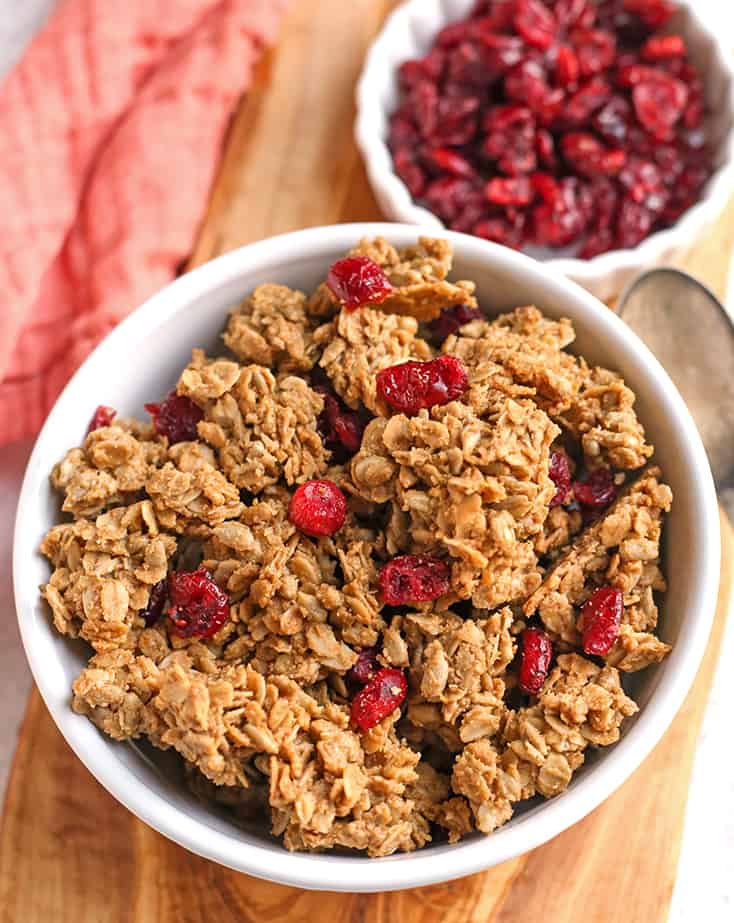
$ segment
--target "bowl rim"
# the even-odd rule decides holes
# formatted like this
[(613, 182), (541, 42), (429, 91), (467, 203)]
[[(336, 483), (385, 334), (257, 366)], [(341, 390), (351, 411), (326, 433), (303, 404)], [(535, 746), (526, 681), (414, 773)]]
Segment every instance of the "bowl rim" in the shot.
[[(137, 308), (99, 344), (73, 376), (51, 410), (31, 452), (19, 497), (14, 537), (13, 575), (16, 609), (23, 645), (37, 686), (55, 722), (70, 747), (98, 781), (133, 814), (160, 833), (193, 852), (232, 869), (278, 883), (306, 889), (363, 892), (393, 890), (443, 882), (486, 869), (535, 848), (583, 818), (629, 777), (660, 739), (680, 707), (693, 680), (706, 647), (714, 615), (719, 581), (720, 535), (717, 500), (705, 452), (689, 412), (670, 379), (646, 347), (608, 308), (571, 280), (524, 255), (474, 237), (446, 231), (445, 237), (465, 259), (495, 263), (514, 275), (542, 276), (544, 287), (558, 298), (565, 298), (598, 329), (610, 352), (619, 351), (653, 384), (667, 418), (681, 430), (686, 469), (691, 475), (692, 532), (699, 535), (692, 543), (695, 601), (681, 625), (681, 639), (670, 656), (668, 668), (632, 728), (572, 790), (491, 836), (446, 847), (378, 859), (286, 852), (275, 863), (272, 849), (241, 841), (234, 826), (230, 835), (182, 812), (160, 793), (140, 783), (129, 767), (109, 755), (107, 738), (95, 737), (90, 747), (87, 719), (71, 711), (68, 688), (53, 679), (32, 629), (31, 604), (25, 571), (32, 566), (31, 558), (18, 551), (37, 547), (38, 521), (47, 519), (39, 506), (48, 475), (47, 443), (63, 423), (64, 414), (86, 377), (151, 332), (151, 325), (165, 322), (200, 297), (260, 265), (283, 264), (305, 251), (328, 258), (335, 251), (344, 251), (361, 237), (383, 235), (400, 246), (414, 241), (426, 228), (388, 223), (363, 223), (326, 226), (283, 234), (236, 249), (175, 280)], [(50, 621), (41, 634), (47, 639), (53, 631)]]
[[(696, 239), (703, 228), (720, 214), (734, 189), (734, 59), (723, 35), (713, 31), (707, 23), (707, 18), (692, 0), (675, 0), (686, 11), (697, 33), (706, 35), (713, 45), (715, 67), (728, 78), (729, 91), (721, 108), (731, 114), (731, 128), (721, 143), (721, 162), (708, 181), (705, 194), (696, 204), (683, 213), (671, 227), (657, 231), (646, 238), (636, 247), (609, 251), (587, 260), (570, 257), (551, 257), (540, 261), (583, 285), (593, 286), (600, 279), (634, 272), (644, 265), (653, 265), (667, 254)], [(389, 14), (369, 49), (355, 91), (357, 109), (354, 126), (355, 140), (362, 156), (370, 183), (385, 208), (396, 221), (420, 224), (443, 232), (448, 229), (436, 215), (414, 202), (407, 188), (395, 171), (387, 143), (374, 128), (383, 115), (379, 97), (372, 89), (377, 74), (385, 72), (384, 55), (410, 28), (411, 21), (425, 20), (428, 7), (440, 8), (442, 0), (407, 0)]]

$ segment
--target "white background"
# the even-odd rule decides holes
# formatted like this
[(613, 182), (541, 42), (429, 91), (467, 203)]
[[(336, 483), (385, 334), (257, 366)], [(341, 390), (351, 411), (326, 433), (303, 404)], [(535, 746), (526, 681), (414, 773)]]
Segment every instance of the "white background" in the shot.
[[(734, 615), (729, 623), (718, 672), (700, 739), (691, 787), (680, 867), (669, 923), (732, 923), (734, 919), (734, 766), (731, 749), (734, 688)], [(30, 683), (16, 627), (10, 576), (11, 538), (16, 499), (25, 462), (30, 448), (27, 443), (0, 449), (0, 675), (3, 679), (0, 700), (0, 795), (4, 788)], [(0, 74), (15, 63), (29, 38), (44, 20), (55, 0), (0, 0)], [(734, 54), (734, 9), (728, 0), (693, 0), (700, 9), (716, 23), (716, 29), (729, 35)]]

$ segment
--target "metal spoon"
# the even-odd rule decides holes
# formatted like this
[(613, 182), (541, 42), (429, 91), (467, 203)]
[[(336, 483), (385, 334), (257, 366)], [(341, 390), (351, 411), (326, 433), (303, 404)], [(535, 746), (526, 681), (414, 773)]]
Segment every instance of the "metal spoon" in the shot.
[(709, 458), (720, 501), (730, 516), (734, 516), (734, 324), (721, 303), (708, 289), (694, 278), (679, 270), (664, 268), (647, 272), (634, 281), (623, 295), (616, 309), (619, 316), (646, 344), (665, 368), (684, 399), (696, 423)]

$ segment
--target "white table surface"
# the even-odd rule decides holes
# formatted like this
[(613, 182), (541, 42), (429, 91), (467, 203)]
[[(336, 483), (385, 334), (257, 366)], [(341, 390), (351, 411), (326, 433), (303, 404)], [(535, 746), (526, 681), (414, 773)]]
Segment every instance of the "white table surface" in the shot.
[[(691, 785), (679, 873), (668, 923), (734, 923), (734, 773), (731, 760), (732, 706), (734, 692), (734, 619), (730, 618), (718, 670), (700, 737)], [(4, 790), (31, 681), (22, 651), (16, 624), (10, 573), (12, 528), (17, 496), (30, 443), (23, 443), (0, 449), (0, 538), (5, 539), (0, 544), (0, 675), (2, 682), (0, 701), (0, 796)], [(44, 20), (55, 0), (0, 0), (0, 74), (17, 61), (28, 39)], [(727, 0), (695, 0), (703, 12), (715, 18), (717, 27), (730, 35), (734, 47), (734, 11)]]

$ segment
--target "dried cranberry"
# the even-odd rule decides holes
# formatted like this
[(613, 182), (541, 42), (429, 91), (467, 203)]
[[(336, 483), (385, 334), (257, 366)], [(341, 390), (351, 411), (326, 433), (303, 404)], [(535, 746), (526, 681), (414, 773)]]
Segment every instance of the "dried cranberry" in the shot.
[(228, 620), (230, 607), (227, 596), (218, 586), (204, 568), (191, 572), (172, 572), (168, 579), (169, 608), (167, 614), (171, 621), (173, 634), (183, 638), (196, 637), (205, 638), (214, 635)]
[(577, 92), (570, 97), (566, 106), (564, 114), (566, 119), (573, 124), (581, 124), (585, 122), (599, 109), (610, 100), (611, 88), (607, 81), (600, 77), (594, 77), (580, 87)]
[(489, 180), (486, 187), (486, 197), (492, 203), (504, 206), (521, 206), (530, 203), (534, 197), (533, 185), (528, 177), (523, 176), (509, 178), (495, 177)]
[(322, 395), (324, 402), (324, 408), (317, 420), (317, 429), (325, 445), (334, 455), (336, 461), (342, 462), (356, 453), (360, 447), (366, 421), (360, 413), (350, 410), (334, 395), (325, 387), (317, 384), (313, 389)]
[(440, 313), (436, 319), (431, 321), (428, 326), (436, 343), (441, 343), (453, 333), (482, 316), (482, 312), (477, 308), (470, 308), (468, 304), (458, 304), (453, 308), (448, 308)]
[(460, 397), (468, 387), (467, 373), (459, 360), (453, 356), (443, 355), (427, 362), (410, 361), (381, 370), (376, 376), (377, 393), (393, 410), (410, 415), (417, 413), (419, 410), (446, 404)]
[(443, 176), (429, 184), (425, 191), (422, 200), (432, 212), (436, 214), (444, 221), (449, 224), (458, 218), (475, 195), (482, 197), (481, 186), (469, 180), (453, 176)]
[(580, 71), (579, 60), (575, 51), (570, 46), (561, 46), (558, 50), (556, 62), (556, 79), (559, 84), (564, 87), (575, 86), (579, 79)]
[(115, 409), (111, 407), (103, 405), (99, 405), (96, 409), (88, 427), (87, 434), (97, 429), (111, 425), (117, 413)]
[(583, 77), (589, 77), (604, 71), (614, 63), (616, 56), (616, 43), (614, 35), (604, 31), (588, 29), (577, 29), (571, 33), (570, 38), (577, 50), (578, 62), (580, 72)]
[(614, 233), (608, 228), (598, 228), (588, 236), (578, 253), (579, 259), (590, 259), (607, 252), (614, 248), (615, 242)]
[(356, 694), (351, 704), (350, 715), (352, 723), (362, 730), (367, 731), (391, 714), (401, 705), (407, 694), (407, 679), (401, 670), (390, 668), (381, 668), (372, 678), (367, 685)]
[(510, 248), (519, 249), (524, 240), (522, 228), (518, 222), (511, 221), (508, 217), (498, 215), (483, 220), (475, 224), (472, 229), (473, 234), (483, 239), (497, 243)]
[(644, 80), (633, 87), (632, 99), (636, 115), (643, 127), (659, 140), (666, 140), (670, 135), (671, 129), (684, 113), (688, 100), (688, 90), (685, 84), (675, 78), (662, 75), (654, 79)]
[(369, 682), (380, 669), (380, 664), (377, 658), (378, 652), (377, 646), (372, 646), (361, 649), (357, 660), (352, 668), (347, 672), (347, 678), (352, 681), (363, 685)]
[(622, 201), (617, 221), (616, 240), (618, 248), (631, 249), (635, 247), (650, 234), (654, 222), (654, 217), (651, 211), (643, 205), (629, 199)]
[(542, 689), (548, 674), (553, 654), (553, 645), (547, 634), (540, 629), (531, 627), (523, 631), (521, 660), (519, 672), (519, 679), (520, 687), (528, 694), (537, 695)]
[(611, 587), (603, 587), (596, 590), (582, 608), (583, 649), (586, 654), (597, 656), (605, 656), (611, 649), (618, 636), (624, 610), (624, 602), (623, 593), (618, 589)]
[(534, 189), (538, 196), (548, 203), (552, 205), (558, 201), (560, 194), (560, 190), (558, 182), (552, 175), (545, 173), (536, 173), (531, 176), (531, 180)]
[(554, 10), (557, 21), (561, 27), (567, 28), (578, 26), (589, 28), (594, 25), (596, 17), (596, 4), (587, 0), (554, 0)]
[(624, 150), (618, 149), (608, 150), (591, 133), (581, 132), (565, 134), (562, 143), (562, 150), (565, 160), (583, 176), (612, 175), (619, 173), (626, 160), (626, 154)]
[(203, 410), (187, 397), (171, 392), (162, 402), (144, 404), (146, 411), (152, 416), (154, 428), (159, 435), (166, 436), (171, 444), (186, 441), (195, 441), (198, 437), (197, 425), (203, 418), (204, 414)]
[(608, 103), (595, 114), (593, 121), (593, 128), (608, 142), (614, 144), (623, 144), (627, 136), (633, 113), (631, 104), (624, 96), (616, 95), (610, 99)]
[(412, 198), (419, 198), (425, 191), (427, 180), (426, 174), (418, 163), (414, 153), (406, 147), (401, 147), (394, 151), (393, 158), (396, 173), (404, 182)]
[(167, 597), (168, 581), (164, 579), (153, 586), (150, 591), (148, 603), (145, 609), (141, 610), (139, 614), (144, 620), (146, 627), (152, 627), (162, 616)]
[(509, 71), (504, 80), (505, 93), (508, 98), (526, 106), (535, 113), (542, 111), (550, 91), (543, 66), (537, 61), (530, 59), (526, 59)]
[(612, 473), (610, 468), (600, 467), (591, 472), (585, 480), (575, 482), (573, 490), (575, 498), (580, 505), (590, 510), (602, 510), (609, 506), (616, 498), (617, 490)]
[(483, 31), (479, 33), (479, 38), (484, 48), (486, 65), (491, 78), (505, 73), (511, 68), (521, 62), (526, 52), (525, 44), (520, 38)]
[(392, 286), (381, 267), (368, 257), (357, 256), (340, 259), (330, 267), (326, 280), (326, 284), (336, 298), (349, 311), (354, 310), (363, 305), (378, 304), (385, 300), (392, 290)]
[(549, 471), (549, 477), (556, 486), (556, 492), (550, 503), (551, 508), (565, 503), (571, 493), (571, 471), (568, 457), (564, 452), (558, 451), (551, 452)]
[(535, 145), (538, 159), (541, 165), (551, 170), (555, 169), (558, 163), (555, 151), (555, 144), (552, 133), (544, 129), (540, 129), (536, 132), (535, 139)]
[(626, 11), (634, 13), (640, 17), (650, 29), (655, 29), (661, 27), (674, 15), (676, 7), (670, 0), (624, 0), (623, 6)]
[(514, 25), (516, 30), (527, 43), (542, 50), (549, 48), (556, 36), (558, 25), (551, 11), (539, 0), (516, 0), (516, 5), (514, 17)]
[(472, 178), (477, 174), (474, 168), (463, 156), (448, 148), (439, 148), (431, 148), (427, 153), (427, 158), (435, 167), (448, 173), (454, 176)]
[(346, 515), (346, 500), (343, 493), (332, 480), (310, 480), (298, 486), (291, 498), (288, 512), (289, 520), (302, 532), (313, 537), (332, 535), (343, 526)]
[(682, 57), (686, 55), (687, 51), (684, 39), (678, 35), (667, 35), (663, 36), (651, 36), (642, 48), (642, 57), (646, 60), (654, 62), (670, 58)]
[(378, 579), (383, 602), (388, 605), (398, 605), (431, 601), (447, 593), (450, 585), (449, 567), (443, 560), (429, 555), (403, 555), (392, 559), (381, 568)]
[(498, 161), (498, 168), (507, 174), (514, 175), (532, 172), (537, 164), (537, 156), (535, 150), (535, 120), (531, 111), (523, 105), (506, 105), (491, 107), (484, 116), (482, 128), (486, 132), (482, 150), (488, 157)]
[(478, 114), (481, 104), (480, 97), (473, 95), (460, 97), (447, 95), (439, 100), (437, 125), (427, 136), (429, 140), (438, 145), (455, 146), (465, 145), (472, 141), (477, 131)]

